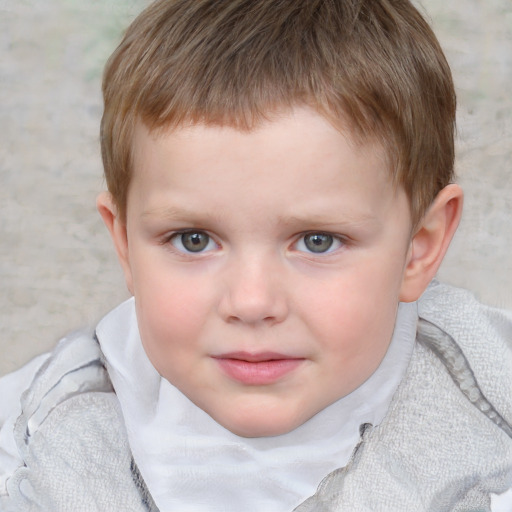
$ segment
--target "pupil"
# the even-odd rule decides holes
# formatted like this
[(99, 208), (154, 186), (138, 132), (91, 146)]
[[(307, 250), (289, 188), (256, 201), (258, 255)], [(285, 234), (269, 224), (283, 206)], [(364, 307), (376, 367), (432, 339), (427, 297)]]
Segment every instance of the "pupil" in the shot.
[(191, 233), (186, 233), (182, 234), (182, 244), (188, 251), (193, 252), (198, 252), (203, 250), (208, 244), (209, 240), (209, 236), (204, 233), (196, 232)]
[(331, 247), (333, 243), (333, 236), (326, 234), (313, 234), (309, 235), (305, 235), (304, 242), (306, 246), (311, 252), (320, 253), (327, 251)]

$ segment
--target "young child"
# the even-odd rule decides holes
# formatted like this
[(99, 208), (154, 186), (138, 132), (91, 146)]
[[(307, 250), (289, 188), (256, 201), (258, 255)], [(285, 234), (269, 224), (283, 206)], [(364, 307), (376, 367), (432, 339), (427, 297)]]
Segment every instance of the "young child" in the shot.
[(339, 510), (428, 511), (503, 510), (512, 481), (512, 315), (479, 305), (469, 293), (432, 281), (460, 220), (463, 192), (453, 181), (455, 97), (449, 68), (432, 31), (407, 0), (159, 0), (136, 19), (105, 67), (101, 144), (108, 190), (98, 198), (98, 209), (111, 234), (132, 298), (107, 315), (92, 333), (76, 333), (61, 341), (55, 350), (0, 380), (0, 390), (17, 398), (0, 415), (0, 511), (134, 510), (189, 511), (335, 511)]

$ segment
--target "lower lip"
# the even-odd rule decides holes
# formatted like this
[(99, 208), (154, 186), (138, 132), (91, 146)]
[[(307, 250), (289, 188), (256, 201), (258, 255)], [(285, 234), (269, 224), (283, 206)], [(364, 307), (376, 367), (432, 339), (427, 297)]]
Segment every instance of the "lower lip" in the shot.
[(217, 362), (225, 374), (231, 378), (241, 383), (248, 385), (266, 385), (274, 383), (293, 371), (305, 360), (301, 359), (281, 359), (253, 362), (243, 360), (227, 358), (216, 358)]

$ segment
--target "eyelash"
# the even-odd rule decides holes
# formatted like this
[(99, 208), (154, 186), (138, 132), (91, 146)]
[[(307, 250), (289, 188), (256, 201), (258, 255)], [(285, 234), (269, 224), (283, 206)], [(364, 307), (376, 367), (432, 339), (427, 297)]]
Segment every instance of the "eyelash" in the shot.
[[(205, 230), (186, 230), (174, 232), (163, 240), (163, 244), (169, 244), (181, 254), (190, 255), (201, 255), (219, 247), (219, 245)], [(335, 252), (347, 244), (347, 240), (343, 237), (327, 232), (315, 231), (311, 231), (300, 234), (293, 243), (292, 247), (299, 252), (315, 256), (321, 256), (330, 254)], [(322, 241), (327, 241), (328, 246), (325, 250), (315, 251), (311, 244), (321, 248)], [(194, 251), (184, 245), (186, 243), (191, 243), (197, 246), (198, 250)], [(201, 241), (200, 237), (204, 235), (208, 238)], [(183, 238), (190, 234), (189, 241)], [(307, 237), (311, 237), (310, 242), (308, 247)], [(211, 245), (215, 246), (208, 248)]]

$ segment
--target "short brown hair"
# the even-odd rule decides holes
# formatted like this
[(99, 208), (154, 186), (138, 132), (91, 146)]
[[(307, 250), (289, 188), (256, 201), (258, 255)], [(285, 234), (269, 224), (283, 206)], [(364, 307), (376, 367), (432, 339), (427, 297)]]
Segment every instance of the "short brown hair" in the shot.
[(418, 220), (441, 189), (453, 179), (455, 112), (456, 102), (450, 69), (437, 40), (429, 26), (409, 0), (160, 0), (153, 3), (136, 18), (106, 65), (103, 82), (105, 108), (101, 128), (102, 154), (107, 184), (123, 219), (132, 169), (131, 147), (135, 123), (142, 121), (151, 129), (179, 126), (184, 123), (226, 124), (245, 130), (253, 128), (274, 110), (303, 104), (311, 106), (330, 119), (347, 124), (358, 141), (377, 140), (386, 149), (395, 182), (403, 186), (410, 200), (413, 219)]

